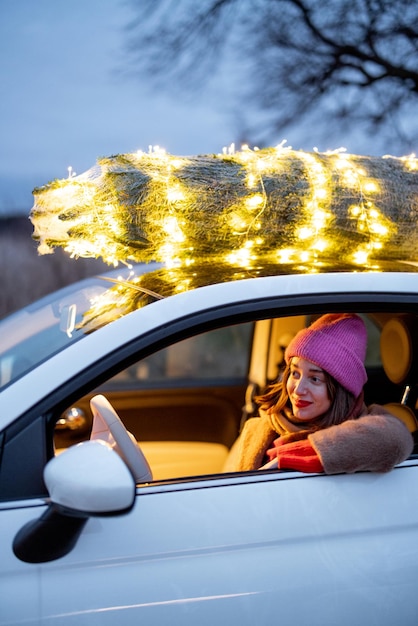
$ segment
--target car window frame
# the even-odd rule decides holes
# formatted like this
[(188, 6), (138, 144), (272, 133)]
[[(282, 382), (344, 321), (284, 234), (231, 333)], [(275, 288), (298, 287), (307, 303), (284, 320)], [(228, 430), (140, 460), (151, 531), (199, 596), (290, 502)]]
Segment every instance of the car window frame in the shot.
[[(113, 351), (54, 390), (5, 429), (0, 470), (0, 500), (48, 497), (42, 478), (44, 464), (54, 455), (52, 442), (54, 425), (62, 411), (82, 396), (93, 390), (113, 374), (137, 360), (180, 339), (229, 324), (281, 316), (297, 315), (310, 313), (347, 312), (400, 311), (418, 314), (418, 293), (383, 292), (374, 294), (373, 302), (370, 301), (370, 294), (363, 291), (287, 295), (281, 296), (265, 296), (239, 302), (227, 303), (178, 317), (157, 327), (143, 335), (139, 334), (118, 349)], [(27, 483), (28, 476), (22, 464), (16, 469), (14, 450), (17, 437), (22, 437), (21, 444), (32, 450), (31, 482)], [(32, 444), (29, 426), (34, 422), (43, 426), (43, 444), (35, 448)], [(12, 482), (15, 487), (5, 488), (8, 482)], [(191, 477), (192, 483), (202, 478)], [(179, 479), (171, 479), (176, 484)]]

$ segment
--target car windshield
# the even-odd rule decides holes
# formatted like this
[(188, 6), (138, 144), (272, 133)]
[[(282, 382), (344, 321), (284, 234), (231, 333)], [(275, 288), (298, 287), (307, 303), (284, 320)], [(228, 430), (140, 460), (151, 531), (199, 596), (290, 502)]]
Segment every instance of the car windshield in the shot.
[[(134, 284), (130, 285), (129, 280), (159, 267), (155, 264), (138, 266), (133, 270), (112, 271), (104, 275), (85, 279), (50, 294), (4, 319), (0, 323), (0, 389), (4, 388), (56, 353), (64, 349), (70, 344), (76, 342), (100, 326), (106, 325), (121, 315), (129, 312), (132, 308), (123, 307), (123, 301), (119, 307), (117, 286), (138, 291), (138, 287)], [(150, 300), (153, 293), (140, 291)], [(98, 309), (101, 315), (95, 314)]]

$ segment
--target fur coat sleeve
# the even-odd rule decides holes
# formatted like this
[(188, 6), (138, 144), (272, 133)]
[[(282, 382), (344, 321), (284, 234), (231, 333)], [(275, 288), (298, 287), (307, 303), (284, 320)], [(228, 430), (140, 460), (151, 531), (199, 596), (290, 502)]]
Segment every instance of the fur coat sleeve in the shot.
[[(326, 474), (351, 473), (358, 471), (386, 472), (404, 460), (411, 454), (413, 447), (413, 439), (403, 422), (377, 405), (373, 405), (357, 419), (348, 421), (316, 432), (309, 435), (309, 440), (319, 457)], [(272, 427), (267, 415), (261, 412), (260, 417), (248, 419), (240, 436), (231, 449), (224, 471), (243, 471), (257, 469), (263, 464), (266, 451), (271, 447), (278, 434)]]
[(403, 422), (377, 405), (372, 405), (366, 414), (355, 420), (349, 420), (337, 426), (333, 426), (309, 435), (308, 439), (320, 458), (326, 474), (351, 473), (359, 471), (387, 472), (397, 464), (405, 460), (411, 454), (413, 447), (413, 439)]

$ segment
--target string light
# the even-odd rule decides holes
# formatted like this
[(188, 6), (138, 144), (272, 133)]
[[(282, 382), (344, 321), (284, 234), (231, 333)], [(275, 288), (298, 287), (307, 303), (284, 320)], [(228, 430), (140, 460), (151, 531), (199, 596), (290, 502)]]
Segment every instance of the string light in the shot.
[(284, 141), (274, 148), (260, 149), (246, 145), (237, 151), (234, 143), (224, 147), (221, 154), (186, 157), (172, 156), (159, 146), (148, 146), (148, 150), (101, 159), (94, 168), (79, 177), (68, 167), (68, 178), (55, 181), (34, 191), (35, 200), (31, 215), (40, 254), (51, 253), (55, 247), (62, 247), (73, 257), (100, 257), (111, 265), (136, 261), (162, 261), (174, 269), (189, 268), (197, 262), (219, 263), (247, 269), (256, 267), (262, 259), (273, 259), (276, 264), (309, 263), (315, 270), (323, 260), (334, 259), (376, 268), (380, 258), (410, 258), (411, 236), (417, 238), (418, 208), (418, 160), (414, 154), (404, 157), (367, 157), (349, 154), (342, 148), (324, 153), (295, 151)]

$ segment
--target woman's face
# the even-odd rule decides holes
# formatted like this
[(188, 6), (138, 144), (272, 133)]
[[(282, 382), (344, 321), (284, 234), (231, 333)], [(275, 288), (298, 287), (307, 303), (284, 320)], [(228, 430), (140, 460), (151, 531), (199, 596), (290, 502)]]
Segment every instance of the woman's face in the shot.
[(330, 409), (331, 401), (328, 394), (326, 373), (323, 370), (311, 362), (299, 357), (293, 357), (290, 366), (290, 372), (286, 387), (292, 407), (293, 415), (300, 420), (305, 421), (311, 421), (322, 415)]

